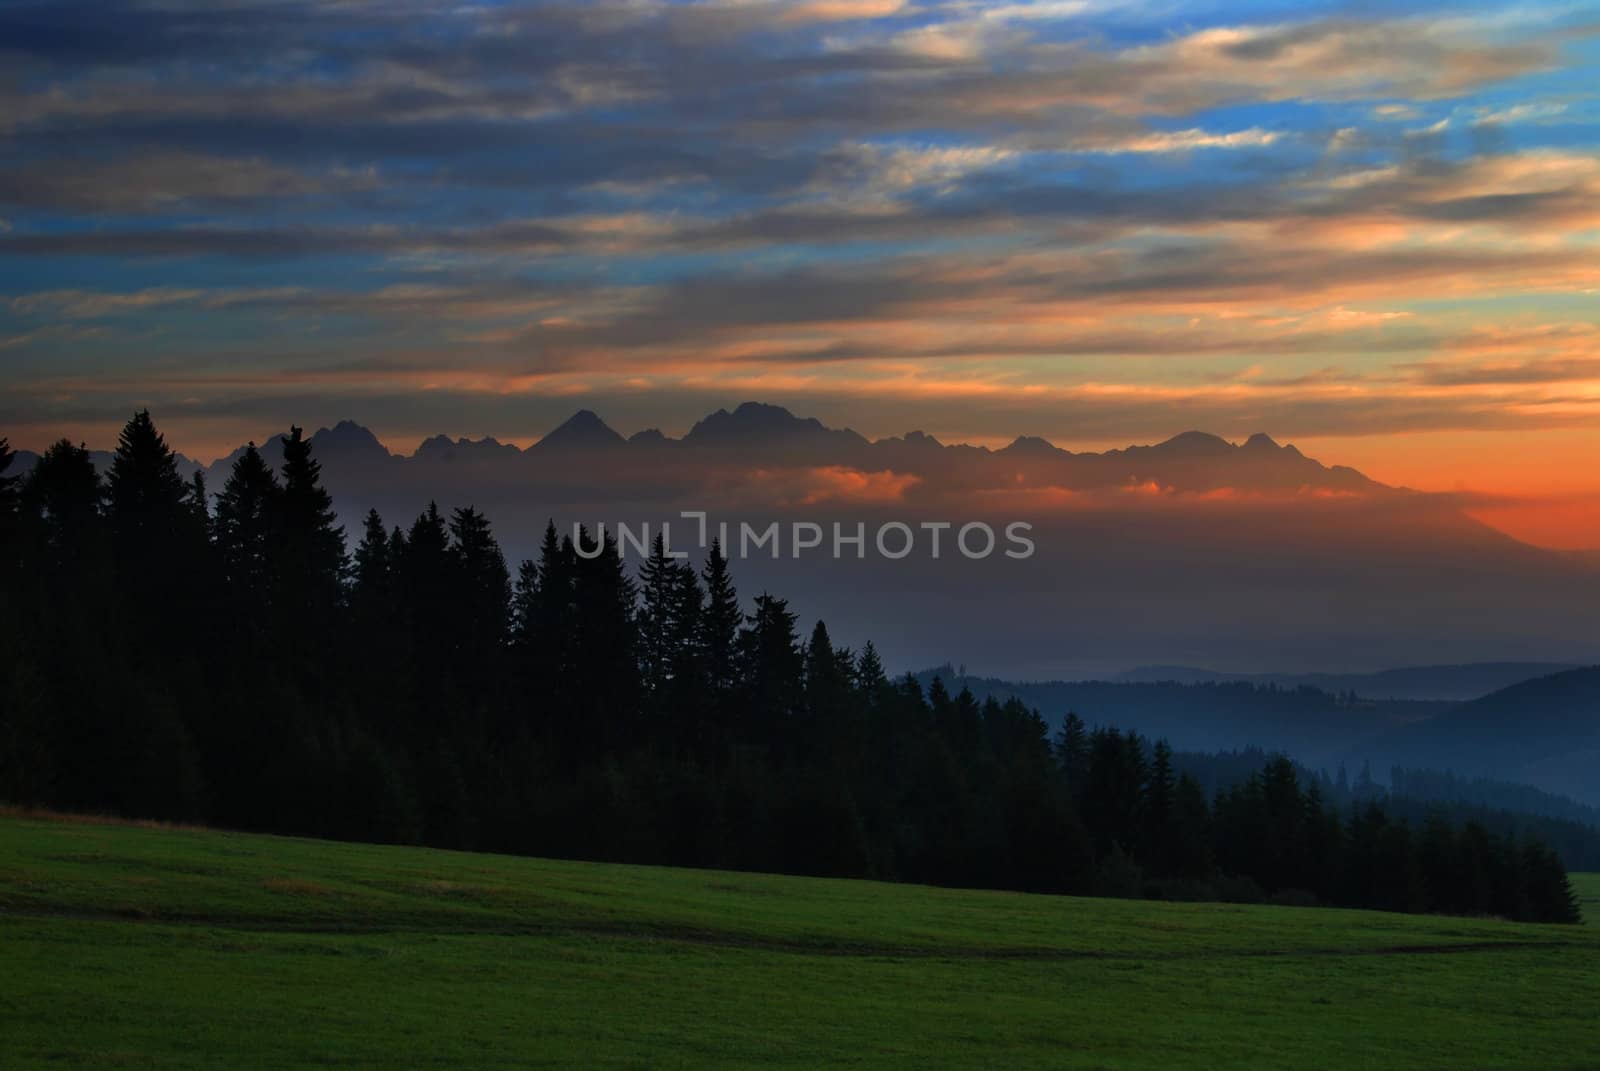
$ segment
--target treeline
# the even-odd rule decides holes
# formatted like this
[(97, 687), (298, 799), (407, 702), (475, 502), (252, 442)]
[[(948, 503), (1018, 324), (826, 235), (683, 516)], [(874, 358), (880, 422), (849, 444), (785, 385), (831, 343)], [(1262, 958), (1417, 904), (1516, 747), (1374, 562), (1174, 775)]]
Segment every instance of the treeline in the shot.
[[(1512, 840), (1531, 837), (1553, 850), (1569, 871), (1600, 870), (1600, 811), (1530, 786), (1444, 772), (1394, 767), (1386, 784), (1374, 778), (1367, 763), (1351, 778), (1342, 763), (1334, 774), (1296, 762), (1295, 768), (1302, 784), (1316, 787), (1325, 804), (1345, 814), (1377, 803), (1389, 817), (1419, 824), (1438, 817), (1456, 828), (1474, 822), (1495, 835)], [(1262, 749), (1253, 747), (1219, 752), (1175, 752), (1177, 770), (1195, 776), (1209, 797), (1248, 781), (1274, 756)]]
[[(1600, 826), (1600, 809), (1529, 785), (1516, 784), (1479, 776), (1464, 776), (1447, 771), (1393, 766), (1390, 772), (1391, 795), (1400, 798), (1443, 800), (1499, 811), (1518, 812), (1559, 819), (1592, 827)], [(1573, 867), (1573, 869), (1600, 869), (1599, 861), (1592, 867)]]
[(1168, 682), (1074, 681), (1011, 681), (967, 675), (947, 667), (918, 674), (924, 684), (937, 674), (953, 689), (968, 687), (981, 699), (991, 695), (1002, 701), (1013, 696), (1032, 707), (1051, 712), (1078, 711), (1094, 723), (1139, 728), (1147, 737), (1168, 739), (1178, 751), (1213, 748), (1220, 742), (1268, 745), (1296, 756), (1333, 756), (1346, 753), (1356, 741), (1385, 732), (1400, 723), (1444, 713), (1456, 704), (1410, 700), (1367, 700), (1319, 691), (1308, 686), (1285, 687), (1274, 683), (1243, 681)]
[(699, 570), (657, 548), (635, 579), (610, 539), (547, 532), (539, 556), (511, 573), (483, 514), (430, 508), (402, 530), (370, 514), (351, 556), (301, 429), (286, 435), (281, 472), (247, 448), (214, 498), (198, 477), (186, 485), (147, 412), (127, 424), (104, 482), (83, 448), (60, 441), (22, 479), (0, 443), (0, 591), (9, 610), (0, 626), (0, 796), (16, 802), (314, 835), (536, 854), (1063, 892), (1288, 900), (1572, 921), (1578, 915), (1559, 860), (1543, 848), (1467, 829), (1415, 832), (1370, 807), (1345, 821), (1300, 786), (1292, 765), (1276, 764), (1214, 801), (1172, 767), (1170, 748), (1072, 720), (1056, 742), (1035, 710), (887, 676), (874, 649), (841, 650), (819, 621), (803, 643), (785, 601), (763, 592), (746, 609), (718, 547)]

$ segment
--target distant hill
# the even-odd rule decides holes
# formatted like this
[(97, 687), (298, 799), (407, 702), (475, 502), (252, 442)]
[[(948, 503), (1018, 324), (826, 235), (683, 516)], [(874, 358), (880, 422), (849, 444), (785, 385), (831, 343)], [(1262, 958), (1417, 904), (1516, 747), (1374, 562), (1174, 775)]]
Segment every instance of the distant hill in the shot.
[(1600, 667), (1586, 667), (1526, 681), (1459, 706), (1436, 718), (1394, 728), (1352, 750), (1352, 755), (1379, 763), (1452, 769), (1459, 774), (1476, 774), (1527, 783), (1596, 806), (1600, 801)]
[(1579, 668), (1578, 664), (1550, 662), (1479, 662), (1470, 664), (1405, 667), (1370, 673), (1327, 674), (1227, 673), (1181, 666), (1143, 666), (1113, 675), (1112, 680), (1125, 683), (1152, 683), (1170, 681), (1185, 684), (1208, 682), (1242, 681), (1291, 688), (1306, 686), (1333, 693), (1352, 692), (1366, 699), (1394, 699), (1468, 701), (1521, 682)]
[[(32, 471), (39, 459), (39, 454), (33, 450), (17, 450), (6, 475), (13, 477), (24, 476)], [(196, 471), (202, 470), (204, 466), (180, 453), (175, 453), (175, 460), (179, 475), (186, 481), (192, 478)], [(90, 458), (97, 472), (104, 476), (109, 472), (113, 457), (113, 452), (108, 450), (89, 450)]]
[[(1136, 730), (1149, 738), (1165, 738), (1180, 751), (1210, 752), (1255, 748), (1286, 753), (1308, 767), (1331, 769), (1342, 763), (1353, 772), (1367, 765), (1382, 779), (1395, 767), (1451, 772), (1463, 778), (1489, 778), (1528, 786), (1597, 808), (1600, 803), (1600, 667), (1571, 669), (1523, 681), (1467, 702), (1351, 696), (1348, 689), (1331, 693), (1302, 682), (1291, 686), (1272, 679), (1241, 680), (1069, 681), (1020, 682), (961, 675), (946, 665), (916, 674), (925, 687), (937, 674), (952, 692), (968, 686), (979, 699), (1016, 697), (1038, 710), (1054, 728), (1072, 710), (1090, 724)], [(1500, 663), (1482, 666), (1483, 677), (1538, 663)], [(1434, 669), (1470, 669), (1475, 667), (1422, 667), (1397, 671), (1401, 680), (1414, 671), (1424, 683)], [(1535, 809), (1524, 802), (1513, 809)]]
[(1152, 738), (1165, 738), (1179, 750), (1212, 751), (1256, 747), (1284, 752), (1313, 767), (1332, 763), (1351, 749), (1403, 726), (1440, 716), (1455, 708), (1453, 703), (1428, 701), (1351, 699), (1304, 686), (1292, 689), (1252, 682), (1130, 683), (1099, 681), (1018, 682), (957, 675), (947, 668), (926, 670), (916, 675), (925, 688), (937, 674), (953, 693), (966, 686), (981, 700), (991, 695), (1001, 700), (1014, 696), (1038, 710), (1054, 729), (1071, 710), (1090, 724), (1130, 729)]

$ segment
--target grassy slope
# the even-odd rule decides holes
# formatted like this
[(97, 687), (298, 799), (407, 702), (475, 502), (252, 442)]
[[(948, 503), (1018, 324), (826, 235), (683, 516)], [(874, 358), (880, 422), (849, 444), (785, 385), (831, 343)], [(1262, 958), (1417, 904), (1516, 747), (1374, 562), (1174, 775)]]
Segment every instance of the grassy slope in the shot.
[(1571, 881), (1583, 908), (1585, 922), (1589, 925), (1600, 927), (1600, 873), (1581, 873), (1571, 875)]
[(727, 873), (571, 863), (206, 832), (2, 817), (0, 825), (0, 1023), (7, 1067), (65, 1063), (182, 1066), (813, 1066), (830, 1061), (905, 1065), (1118, 1068), (1590, 1068), (1600, 1047), (1600, 930), (1327, 910), (1101, 901)]

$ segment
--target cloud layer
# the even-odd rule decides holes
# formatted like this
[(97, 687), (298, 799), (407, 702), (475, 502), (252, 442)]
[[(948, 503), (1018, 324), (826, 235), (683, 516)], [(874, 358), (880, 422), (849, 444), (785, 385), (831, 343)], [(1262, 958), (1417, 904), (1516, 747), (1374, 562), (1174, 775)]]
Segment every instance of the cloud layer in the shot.
[[(0, 363), (8, 380), (0, 425), (32, 445), (61, 432), (99, 439), (134, 404), (156, 405), (191, 443), (219, 447), (284, 424), (360, 416), (401, 441), (439, 430), (527, 441), (582, 399), (622, 419), (669, 424), (749, 396), (783, 401), (879, 435), (919, 426), (944, 436), (993, 442), (1026, 431), (1086, 447), (1163, 436), (1190, 426), (1328, 439), (1470, 434), (1513, 450), (1600, 425), (1600, 175), (1593, 76), (1600, 50), (1583, 11), (1558, 7), (1389, 5), (1377, 14), (1264, 3), (1106, 6), (1094, 0), (727, 0), (590, 3), (54, 2), (0, 10)], [(1453, 488), (1472, 472), (1379, 473)], [(1566, 461), (1575, 470), (1600, 460), (1593, 446)]]

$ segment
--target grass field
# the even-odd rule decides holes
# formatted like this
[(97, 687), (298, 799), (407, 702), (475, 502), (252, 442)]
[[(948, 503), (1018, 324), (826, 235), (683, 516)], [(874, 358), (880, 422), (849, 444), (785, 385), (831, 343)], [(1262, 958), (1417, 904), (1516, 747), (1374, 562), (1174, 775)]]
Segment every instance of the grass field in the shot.
[(1580, 873), (1571, 875), (1571, 881), (1583, 907), (1585, 922), (1591, 926), (1600, 926), (1600, 873)]
[[(189, 830), (0, 816), (0, 1062), (5, 1066), (299, 1067), (655, 1067), (864, 1065), (1150, 1069), (1192, 1068), (1596, 1068), (1600, 1057), (1600, 930), (1331, 910), (1090, 900), (743, 874), (558, 862)], [(1600, 874), (1582, 879), (1592, 916), (1600, 913)]]

